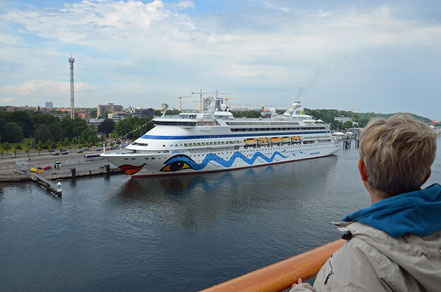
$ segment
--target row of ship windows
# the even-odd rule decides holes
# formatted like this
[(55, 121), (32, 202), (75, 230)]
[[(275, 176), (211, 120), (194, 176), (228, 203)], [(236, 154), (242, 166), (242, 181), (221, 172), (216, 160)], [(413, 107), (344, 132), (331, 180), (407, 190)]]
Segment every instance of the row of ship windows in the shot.
[(230, 121), (225, 123), (228, 125), (262, 125), (263, 123), (266, 125), (287, 125), (292, 126), (293, 124), (297, 125), (300, 123), (296, 122), (266, 122), (268, 121), (262, 122), (250, 122), (234, 121)]
[(231, 128), (231, 131), (234, 132), (245, 132), (260, 131), (258, 132), (267, 131), (273, 131), (292, 130), (324, 130), (327, 128), (323, 127), (297, 127), (295, 128)]

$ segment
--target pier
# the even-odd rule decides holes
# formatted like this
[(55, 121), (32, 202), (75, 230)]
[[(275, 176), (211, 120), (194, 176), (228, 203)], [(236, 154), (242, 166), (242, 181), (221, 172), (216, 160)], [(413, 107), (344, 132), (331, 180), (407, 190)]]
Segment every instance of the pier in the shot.
[(107, 175), (122, 173), (120, 169), (113, 165), (103, 159), (99, 160), (89, 160), (85, 159), (85, 154), (94, 154), (98, 152), (89, 150), (83, 153), (72, 152), (67, 155), (59, 156), (54, 156), (49, 153), (35, 154), (23, 157), (10, 157), (6, 156), (0, 159), (0, 182), (15, 182), (28, 181), (32, 180), (31, 175), (31, 168), (44, 168), (44, 172), (37, 174), (47, 180), (68, 179), (73, 179), (86, 176)]
[(58, 197), (61, 197), (62, 195), (61, 182), (56, 183), (41, 176), (37, 174), (32, 174), (31, 177), (31, 179)]

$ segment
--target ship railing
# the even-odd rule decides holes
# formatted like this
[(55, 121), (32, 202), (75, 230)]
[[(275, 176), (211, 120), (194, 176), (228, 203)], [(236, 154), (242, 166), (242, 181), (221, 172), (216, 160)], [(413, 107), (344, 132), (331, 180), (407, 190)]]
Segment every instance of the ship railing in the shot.
[(316, 276), (318, 272), (331, 255), (341, 248), (346, 241), (342, 239), (329, 243), (306, 252), (282, 261), (268, 266), (206, 289), (202, 291), (205, 292), (254, 291), (282, 291), (288, 289), (301, 278), (304, 282)]

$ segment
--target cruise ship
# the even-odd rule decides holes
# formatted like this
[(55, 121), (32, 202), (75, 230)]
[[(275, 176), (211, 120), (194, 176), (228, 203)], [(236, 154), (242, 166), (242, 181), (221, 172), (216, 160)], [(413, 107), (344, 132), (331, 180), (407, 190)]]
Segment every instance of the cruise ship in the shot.
[(329, 125), (315, 120), (311, 116), (304, 114), (300, 101), (295, 101), (290, 108), (283, 113), (278, 114), (275, 109), (271, 109), (268, 118), (235, 118), (226, 105), (213, 100), (207, 110), (198, 112), (182, 112), (178, 115), (170, 116), (163, 115), (153, 119), (154, 127), (122, 150), (114, 152), (107, 152), (100, 155), (132, 177), (197, 173), (229, 170), (260, 166), (328, 156), (334, 154), (338, 149), (338, 143), (331, 133)]

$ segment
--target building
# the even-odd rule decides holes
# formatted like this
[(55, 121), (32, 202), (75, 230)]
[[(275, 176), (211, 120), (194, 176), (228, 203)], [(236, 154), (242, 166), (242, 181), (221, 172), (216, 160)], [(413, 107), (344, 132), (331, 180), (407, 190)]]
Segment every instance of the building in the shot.
[(45, 108), (48, 109), (52, 109), (53, 107), (53, 102), (49, 101), (45, 102)]
[(88, 119), (87, 124), (90, 125), (94, 126), (95, 128), (96, 130), (98, 126), (98, 125), (104, 121), (104, 119), (100, 119), (96, 118), (97, 119), (93, 118), (89, 118), (91, 119)]
[(114, 113), (109, 113), (107, 116), (107, 118), (114, 120), (114, 122), (117, 122), (127, 117), (133, 116), (132, 115), (132, 114), (128, 112), (112, 112)]
[(346, 117), (343, 116), (339, 117), (334, 117), (334, 121), (340, 122), (342, 123), (351, 122), (353, 126), (358, 126), (358, 122), (354, 122), (352, 117)]
[(97, 108), (97, 117), (107, 117), (107, 114), (115, 112), (121, 112), (123, 111), (123, 107), (120, 105), (115, 105), (112, 103), (110, 103), (106, 105), (98, 105)]
[(334, 120), (338, 122), (344, 123), (350, 121), (348, 122), (352, 122), (352, 118), (350, 117), (346, 117), (342, 116), (340, 117), (334, 117)]

